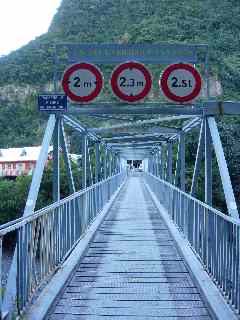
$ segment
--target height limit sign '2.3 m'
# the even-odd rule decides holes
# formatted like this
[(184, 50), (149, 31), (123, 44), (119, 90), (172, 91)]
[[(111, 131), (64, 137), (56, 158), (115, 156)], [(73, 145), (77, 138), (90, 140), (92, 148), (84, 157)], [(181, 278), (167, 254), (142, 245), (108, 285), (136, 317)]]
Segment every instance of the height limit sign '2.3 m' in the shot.
[(82, 103), (86, 103), (91, 101), (95, 99), (100, 93), (102, 89), (103, 85), (103, 78), (101, 73), (97, 67), (91, 64), (87, 63), (79, 63), (73, 65), (67, 69), (64, 73), (62, 81), (62, 85), (63, 89), (66, 94), (72, 101)]
[(124, 101), (131, 102), (135, 102), (140, 100), (147, 96), (150, 91), (152, 86), (152, 82), (151, 75), (144, 65), (136, 62), (128, 62), (120, 65), (113, 71), (111, 79), (111, 86), (114, 93), (119, 98)]
[(201, 77), (199, 73), (192, 65), (183, 63), (179, 63), (177, 64), (173, 64), (167, 67), (164, 71), (159, 82), (161, 88), (163, 93), (169, 100), (180, 103), (187, 103), (192, 101), (198, 97), (201, 91), (202, 85), (202, 81)]

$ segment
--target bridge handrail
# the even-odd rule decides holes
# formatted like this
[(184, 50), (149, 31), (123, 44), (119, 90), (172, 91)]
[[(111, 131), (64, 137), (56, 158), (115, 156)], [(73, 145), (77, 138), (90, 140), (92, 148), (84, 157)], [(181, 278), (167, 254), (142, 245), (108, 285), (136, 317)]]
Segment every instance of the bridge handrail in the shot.
[(145, 173), (146, 181), (152, 191), (168, 213), (171, 218), (188, 241), (192, 249), (203, 264), (205, 269), (223, 294), (234, 308), (240, 313), (240, 222), (236, 219), (226, 215), (189, 195), (171, 184), (149, 173)]
[[(26, 217), (20, 218), (1, 226), (0, 233), (0, 284), (2, 279), (2, 245), (4, 236), (14, 231), (17, 233), (17, 277), (16, 281), (17, 287), (16, 306), (19, 314), (24, 310), (27, 305), (39, 290), (43, 288), (47, 280), (65, 260), (67, 256), (71, 253), (97, 215), (118, 188), (123, 183), (126, 173), (121, 172), (85, 189), (75, 193), (38, 211), (31, 215)], [(1, 294), (0, 299), (3, 299)], [(3, 291), (1, 286), (1, 293)], [(0, 300), (0, 307), (2, 304)]]
[[(5, 235), (10, 232), (17, 230), (19, 227), (23, 226), (27, 223), (30, 222), (43, 215), (47, 212), (56, 208), (76, 198), (80, 196), (90, 190), (91, 190), (97, 186), (100, 186), (113, 178), (114, 177), (110, 177), (97, 183), (82, 190), (76, 192), (61, 200), (57, 202), (55, 202), (47, 206), (36, 211), (31, 215), (13, 220), (4, 224), (0, 225), (0, 237)], [(119, 177), (120, 174), (115, 175)]]
[(144, 173), (151, 176), (159, 180), (166, 185), (168, 185), (172, 190), (176, 190), (179, 194), (182, 194), (188, 198), (195, 201), (197, 203), (198, 203), (205, 208), (210, 210), (219, 216), (220, 216), (224, 219), (237, 225), (240, 226), (240, 218), (239, 220), (224, 213), (212, 207), (198, 199), (183, 191), (179, 189), (179, 188), (164, 180), (159, 178), (160, 177), (155, 176), (150, 173)]

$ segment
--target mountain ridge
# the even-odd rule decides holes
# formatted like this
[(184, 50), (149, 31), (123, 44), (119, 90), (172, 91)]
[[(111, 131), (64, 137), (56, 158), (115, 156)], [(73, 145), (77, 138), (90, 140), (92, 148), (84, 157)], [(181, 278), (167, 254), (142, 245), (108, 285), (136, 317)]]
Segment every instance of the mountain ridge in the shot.
[(143, 1), (125, 0), (79, 0), (63, 0), (49, 27), (49, 32), (39, 37), (20, 49), (0, 59), (0, 86), (17, 82), (40, 86), (52, 80), (54, 48), (55, 43), (66, 41), (70, 42), (99, 43), (105, 42), (146, 43), (155, 43), (165, 41), (177, 42), (206, 43), (210, 46), (210, 62), (212, 74), (217, 74), (226, 92), (226, 96), (235, 95), (238, 87), (240, 67), (240, 56), (238, 52), (240, 47), (239, 28), (237, 16), (240, 16), (240, 4), (235, 1), (214, 1), (204, 0), (200, 2), (196, 0), (183, 0), (181, 4), (162, 0)]
[[(185, 0), (178, 2), (162, 0), (144, 0), (140, 1), (134, 0), (62, 0), (61, 4), (50, 25), (48, 33), (42, 35), (16, 51), (6, 56), (0, 58), (0, 125), (5, 128), (9, 122), (6, 116), (10, 116), (15, 121), (13, 128), (0, 132), (0, 147), (7, 147), (11, 142), (14, 147), (25, 143), (34, 144), (37, 138), (38, 143), (43, 132), (34, 128), (40, 117), (40, 124), (44, 116), (39, 114), (36, 109), (36, 96), (37, 92), (45, 91), (52, 86), (55, 43), (67, 42), (82, 43), (152, 43), (167, 42), (190, 43), (205, 43), (209, 44), (210, 57), (209, 61), (211, 78), (221, 82), (223, 93), (219, 98), (232, 100), (240, 99), (239, 87), (240, 75), (240, 31), (238, 18), (240, 14), (240, 2), (232, 0), (211, 1)], [(20, 88), (18, 100), (18, 92), (12, 93), (9, 88)], [(34, 134), (30, 138), (31, 124)], [(30, 123), (25, 122), (26, 113)], [(19, 135), (20, 128), (24, 132)]]

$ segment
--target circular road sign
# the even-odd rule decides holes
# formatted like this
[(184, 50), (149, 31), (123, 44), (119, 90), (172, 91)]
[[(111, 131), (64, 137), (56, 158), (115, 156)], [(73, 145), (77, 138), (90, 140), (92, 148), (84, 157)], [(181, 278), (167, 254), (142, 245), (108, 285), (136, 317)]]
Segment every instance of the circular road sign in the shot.
[(198, 71), (191, 65), (183, 63), (179, 63), (177, 64), (173, 64), (169, 66), (165, 69), (159, 82), (159, 84), (162, 89), (163, 94), (169, 99), (175, 102), (184, 103), (190, 102), (196, 98), (200, 93), (202, 85), (202, 80), (200, 75)]
[(103, 85), (103, 78), (101, 73), (97, 67), (91, 64), (87, 63), (79, 63), (71, 66), (65, 71), (63, 77), (62, 81), (62, 85), (63, 89), (66, 94), (72, 101), (79, 102), (89, 102), (95, 99), (100, 93), (102, 89)]
[(145, 66), (139, 63), (135, 62), (128, 62), (120, 65), (113, 71), (111, 79), (111, 84), (114, 94), (122, 100), (129, 102), (135, 102), (140, 100), (144, 98), (148, 94), (151, 89), (152, 85), (152, 81), (150, 72), (146, 68)]

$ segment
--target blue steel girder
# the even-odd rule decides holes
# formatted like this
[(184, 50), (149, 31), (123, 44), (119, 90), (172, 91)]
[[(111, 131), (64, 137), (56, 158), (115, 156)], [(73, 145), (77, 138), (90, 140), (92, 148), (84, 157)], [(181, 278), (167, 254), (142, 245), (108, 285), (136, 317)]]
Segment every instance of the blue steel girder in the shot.
[(180, 133), (181, 130), (169, 128), (159, 128), (159, 131), (157, 127), (153, 132), (145, 132), (147, 131), (143, 129), (144, 132), (140, 132), (137, 134), (129, 134), (121, 136), (115, 136), (107, 138), (103, 138), (104, 141), (108, 143), (122, 141), (130, 139), (138, 139), (145, 138), (158, 137), (170, 138), (174, 135), (172, 134)]
[[(135, 128), (142, 127), (142, 128), (149, 125), (155, 125), (159, 123), (165, 122), (169, 122), (179, 120), (183, 120), (195, 118), (197, 117), (194, 115), (172, 115), (174, 116), (169, 116), (144, 120), (140, 120), (133, 123), (134, 122), (120, 124), (107, 127), (93, 128), (89, 129), (89, 131), (95, 133), (95, 134), (100, 133), (98, 134), (117, 132), (122, 132), (123, 130)], [(177, 128), (172, 128), (173, 130)]]
[(68, 113), (74, 115), (86, 115), (84, 116), (92, 115), (90, 116), (106, 114), (115, 115), (163, 115), (161, 114), (168, 115), (176, 115), (197, 116), (203, 116), (205, 110), (202, 105), (189, 105), (181, 106), (177, 105), (171, 106), (167, 106), (167, 104), (151, 103), (147, 103), (140, 105), (133, 105), (130, 109), (128, 104), (122, 105), (124, 104), (116, 104), (100, 103), (96, 104), (84, 105), (84, 107), (73, 105), (70, 104)]
[(149, 142), (130, 143), (122, 144), (117, 144), (112, 146), (114, 150), (118, 150), (121, 149), (123, 150), (129, 148), (151, 148), (159, 146), (163, 145), (162, 144), (162, 143), (158, 141), (156, 142), (149, 141)]
[(69, 106), (69, 114), (94, 115), (98, 115), (107, 114), (111, 115), (115, 114), (136, 115), (156, 114), (173, 115), (179, 115), (206, 116), (229, 115), (240, 115), (240, 102), (228, 101), (207, 101), (200, 104), (199, 103), (193, 104), (187, 104), (183, 106), (179, 105), (170, 104), (164, 103), (146, 103), (143, 105), (133, 105), (130, 109), (128, 104), (115, 103), (103, 103), (84, 105), (84, 108), (78, 107), (74, 104)]
[(168, 138), (162, 135), (157, 134), (151, 135), (153, 134), (148, 134), (144, 135), (139, 135), (123, 137), (120, 138), (120, 137), (107, 140), (107, 141), (105, 140), (108, 144), (112, 146), (112, 145), (120, 143), (129, 142), (137, 143), (138, 142), (146, 142), (159, 141), (163, 142), (168, 140)]

